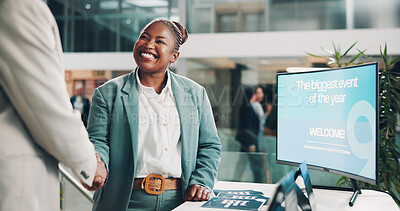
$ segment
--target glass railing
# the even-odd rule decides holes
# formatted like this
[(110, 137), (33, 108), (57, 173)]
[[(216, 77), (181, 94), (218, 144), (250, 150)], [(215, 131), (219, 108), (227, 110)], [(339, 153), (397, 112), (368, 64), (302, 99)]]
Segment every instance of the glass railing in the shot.
[(62, 164), (59, 164), (60, 190), (60, 211), (83, 211), (87, 210), (87, 211), (91, 210), (93, 203), (93, 192), (87, 190), (83, 187), (79, 181), (79, 179), (72, 175), (72, 172)]
[[(258, 183), (267, 183), (272, 184), (277, 182), (291, 170), (296, 170), (297, 167), (280, 164), (276, 164), (276, 150), (275, 137), (269, 136), (260, 136), (259, 144), (261, 152), (254, 153), (244, 152), (240, 152), (240, 144), (231, 134), (230, 129), (220, 128), (218, 131), (222, 144), (223, 149), (221, 162), (219, 167), (217, 179), (221, 181), (255, 182)], [(310, 169), (310, 174), (312, 185), (329, 186), (335, 186), (340, 177), (340, 176), (325, 172)]]
[[(217, 179), (221, 181), (228, 181), (249, 182), (273, 184), (276, 183), (291, 170), (296, 170), (297, 167), (279, 164), (276, 163), (276, 153), (253, 153), (235, 152), (223, 151)], [(335, 187), (338, 180), (339, 180), (340, 176), (320, 171), (310, 169), (310, 174), (312, 185), (329, 186)]]

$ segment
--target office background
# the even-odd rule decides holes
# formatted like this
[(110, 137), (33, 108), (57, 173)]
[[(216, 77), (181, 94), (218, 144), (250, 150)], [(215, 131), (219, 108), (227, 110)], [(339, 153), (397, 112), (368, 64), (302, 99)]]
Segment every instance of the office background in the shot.
[[(332, 50), (332, 42), (341, 46), (343, 51), (358, 41), (354, 49), (348, 53), (351, 57), (359, 52), (355, 49), (365, 50), (370, 59), (361, 57), (355, 62), (381, 61), (378, 52), (381, 45), (388, 44), (388, 53), (394, 56), (400, 56), (400, 1), (395, 0), (253, 0), (63, 0), (48, 0), (47, 3), (57, 20), (65, 54), (66, 78), (69, 94), (73, 95), (78, 83), (83, 85), (85, 95), (90, 99), (94, 88), (108, 80), (131, 71), (135, 66), (131, 51), (142, 27), (155, 18), (165, 18), (179, 21), (189, 29), (189, 40), (181, 49), (181, 55), (174, 71), (195, 80), (206, 88), (212, 105), (220, 137), (223, 143), (223, 155), (218, 180), (234, 180), (234, 174), (237, 159), (245, 158), (239, 151), (239, 144), (234, 138), (238, 121), (240, 88), (251, 85), (262, 85), (266, 96), (264, 103), (269, 102), (273, 103), (277, 72), (285, 71), (289, 67), (326, 67), (328, 61), (324, 58), (309, 57), (305, 52), (326, 56), (321, 47)], [(274, 183), (292, 167), (275, 164), (274, 138), (264, 136), (265, 152), (261, 153), (265, 160), (263, 168), (267, 174), (266, 183)], [(311, 176), (314, 184), (335, 186), (339, 177), (335, 175), (312, 171)], [(250, 165), (245, 165), (245, 172), (240, 181), (252, 182)], [(67, 203), (67, 210), (74, 210), (78, 203)], [(75, 194), (69, 194), (71, 201), (75, 200)], [(400, 67), (396, 64), (397, 72)]]

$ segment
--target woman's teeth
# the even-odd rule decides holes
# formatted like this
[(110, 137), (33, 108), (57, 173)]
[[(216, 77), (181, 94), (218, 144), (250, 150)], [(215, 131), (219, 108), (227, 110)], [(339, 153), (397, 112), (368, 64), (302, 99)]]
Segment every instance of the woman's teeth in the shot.
[(155, 58), (153, 54), (147, 53), (141, 53), (141, 57), (142, 56), (146, 58), (153, 59)]

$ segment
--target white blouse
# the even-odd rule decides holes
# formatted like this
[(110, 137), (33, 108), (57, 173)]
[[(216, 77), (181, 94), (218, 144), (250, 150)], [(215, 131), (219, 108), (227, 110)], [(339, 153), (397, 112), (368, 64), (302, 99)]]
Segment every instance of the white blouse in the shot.
[(143, 178), (150, 174), (159, 174), (166, 178), (170, 177), (177, 178), (181, 178), (181, 160), (180, 121), (178, 112), (172, 90), (169, 70), (167, 70), (167, 82), (160, 94), (156, 93), (153, 87), (146, 87), (141, 84), (138, 74), (139, 71), (136, 71), (136, 76), (139, 94), (139, 123), (138, 146), (138, 160), (135, 178)]

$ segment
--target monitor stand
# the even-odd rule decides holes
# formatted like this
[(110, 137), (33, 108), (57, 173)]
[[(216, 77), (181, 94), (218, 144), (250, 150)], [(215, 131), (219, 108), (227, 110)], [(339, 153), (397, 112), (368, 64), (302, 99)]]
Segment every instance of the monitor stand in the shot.
[(350, 181), (353, 191), (354, 191), (352, 197), (351, 197), (349, 202), (349, 206), (353, 206), (358, 195), (358, 194), (362, 194), (361, 191), (358, 181), (354, 179), (350, 179)]

